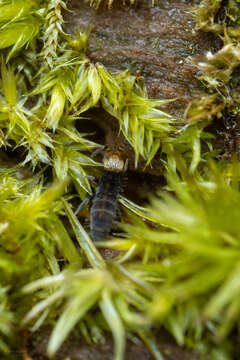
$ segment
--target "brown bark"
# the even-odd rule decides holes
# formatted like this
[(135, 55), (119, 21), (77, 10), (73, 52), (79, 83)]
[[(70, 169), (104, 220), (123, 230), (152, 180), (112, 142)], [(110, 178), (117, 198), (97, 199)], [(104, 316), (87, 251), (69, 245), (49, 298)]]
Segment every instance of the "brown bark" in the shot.
[(94, 25), (94, 29), (89, 38), (89, 47), (88, 56), (95, 62), (101, 62), (111, 70), (117, 70), (129, 68), (136, 72), (140, 71), (144, 78), (150, 97), (162, 99), (171, 98), (179, 98), (171, 105), (171, 109), (174, 114), (181, 114), (184, 109), (189, 102), (204, 92), (196, 78), (197, 68), (189, 62), (189, 57), (201, 55), (214, 46), (215, 41), (212, 35), (195, 31), (193, 18), (191, 10), (191, 5), (195, 5), (200, 1), (182, 0), (159, 0), (153, 8), (150, 0), (139, 0), (137, 4), (131, 7), (124, 6), (120, 0), (115, 0), (111, 10), (102, 4), (97, 11), (78, 0), (69, 1), (69, 7), (72, 12), (66, 13), (65, 19), (68, 31), (75, 33), (78, 28)]
[[(106, 340), (105, 344), (87, 344), (82, 338), (71, 335), (58, 352), (54, 358), (58, 360), (64, 360), (68, 358), (72, 360), (112, 360), (114, 347), (113, 342), (110, 336), (106, 336)], [(188, 349), (177, 346), (169, 335), (162, 331), (157, 337), (157, 344), (158, 348), (164, 356), (164, 360), (198, 360), (198, 356)], [(49, 329), (44, 328), (32, 336), (29, 346), (29, 354), (33, 360), (47, 360), (46, 351), (50, 333)], [(127, 340), (126, 353), (125, 359), (132, 360), (154, 360), (154, 358), (144, 344), (138, 338), (134, 338), (134, 342)]]
[[(71, 12), (65, 12), (66, 30), (74, 34), (78, 28), (85, 28), (89, 25), (94, 27), (89, 39), (89, 45), (87, 54), (93, 62), (102, 62), (111, 72), (130, 68), (134, 74), (141, 74), (147, 87), (149, 97), (161, 99), (177, 99), (164, 109), (180, 119), (188, 103), (192, 100), (201, 96), (205, 92), (196, 76), (197, 68), (190, 63), (190, 56), (201, 56), (211, 47), (217, 46), (219, 41), (214, 39), (213, 35), (194, 31), (193, 16), (191, 10), (192, 0), (159, 0), (153, 8), (150, 0), (139, 0), (137, 4), (130, 7), (126, 6), (119, 0), (115, 0), (111, 10), (103, 3), (98, 10), (90, 8), (88, 4), (78, 0), (70, 0), (68, 5)], [(91, 110), (90, 117), (103, 132), (103, 136), (96, 139), (101, 143), (113, 147), (117, 144), (125, 142), (124, 137), (120, 135), (117, 121), (101, 109)], [(140, 159), (137, 170), (134, 164), (134, 153), (129, 144), (125, 146), (125, 157), (129, 159), (129, 170), (157, 175), (163, 174), (163, 166), (159, 159), (161, 155), (161, 150), (149, 167), (145, 169), (145, 161)], [(85, 125), (79, 121), (79, 129)], [(199, 2), (194, 0), (194, 5)]]

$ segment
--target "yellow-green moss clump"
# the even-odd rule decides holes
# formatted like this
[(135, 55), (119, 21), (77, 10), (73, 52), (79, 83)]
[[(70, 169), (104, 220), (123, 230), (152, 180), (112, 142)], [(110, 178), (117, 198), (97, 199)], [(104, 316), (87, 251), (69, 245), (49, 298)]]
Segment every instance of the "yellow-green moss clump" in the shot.
[[(2, 50), (0, 96), (0, 142), (2, 147), (0, 177), (0, 350), (5, 359), (12, 359), (11, 351), (18, 337), (20, 327), (35, 330), (44, 323), (54, 327), (47, 351), (52, 357), (77, 323), (81, 333), (88, 341), (102, 341), (106, 328), (112, 332), (115, 343), (114, 360), (124, 359), (126, 333), (135, 333), (145, 341), (156, 359), (165, 359), (156, 349), (150, 329), (163, 326), (171, 332), (178, 343), (194, 349), (204, 359), (233, 359), (235, 344), (231, 332), (236, 331), (239, 320), (240, 267), (239, 258), (240, 231), (239, 166), (237, 158), (233, 156), (233, 163), (218, 159), (212, 143), (213, 136), (202, 130), (211, 121), (221, 119), (224, 110), (238, 116), (239, 96), (233, 74), (239, 67), (238, 23), (239, 1), (204, 1), (194, 9), (197, 29), (214, 32), (221, 37), (224, 46), (218, 51), (209, 51), (204, 59), (193, 59), (201, 71), (200, 80), (206, 85), (206, 95), (199, 100), (191, 103), (186, 111), (186, 123), (176, 124), (171, 116), (160, 109), (170, 100), (153, 100), (148, 98), (146, 90), (129, 71), (112, 73), (99, 63), (93, 64), (85, 54), (89, 29), (79, 32), (74, 39), (63, 31), (62, 9), (66, 9), (66, 2), (58, 0), (40, 1), (2, 0), (0, 4), (0, 46)], [(92, 121), (84, 117), (86, 111), (98, 105), (115, 118), (120, 130), (134, 150), (136, 168), (140, 157), (149, 164), (161, 146), (167, 182), (165, 189), (153, 197), (148, 208), (142, 208), (121, 196), (120, 202), (132, 212), (127, 211), (130, 223), (121, 222), (124, 234), (96, 245), (122, 251), (112, 261), (105, 261), (74, 213), (70, 202), (75, 191), (81, 199), (92, 193), (88, 177), (99, 164), (90, 157), (92, 150), (99, 146), (77, 130), (76, 121)], [(4, 159), (5, 148), (17, 154), (12, 163)]]
[(197, 30), (212, 32), (221, 39), (221, 48), (217, 51), (210, 49), (204, 58), (193, 59), (194, 64), (196, 64), (200, 71), (199, 80), (201, 80), (210, 94), (201, 98), (200, 101), (193, 101), (189, 106), (186, 112), (187, 121), (205, 121), (205, 125), (215, 118), (221, 118), (224, 108), (231, 114), (235, 114), (239, 112), (239, 96), (238, 85), (235, 74), (238, 69), (240, 62), (239, 60), (240, 52), (239, 42), (240, 38), (240, 9), (238, 0), (230, 0), (225, 2), (221, 0), (212, 1), (208, 0), (203, 0), (201, 4), (193, 9), (195, 16)]

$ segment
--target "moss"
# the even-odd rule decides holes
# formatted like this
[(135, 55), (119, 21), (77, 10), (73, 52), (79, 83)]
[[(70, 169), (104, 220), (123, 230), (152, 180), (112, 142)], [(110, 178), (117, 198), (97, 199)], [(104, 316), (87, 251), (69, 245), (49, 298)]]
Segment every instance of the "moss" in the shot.
[[(239, 44), (238, 40), (239, 16), (239, 1), (202, 1), (200, 7), (195, 7), (193, 11), (196, 19), (196, 29), (212, 32), (221, 39), (221, 48), (215, 51), (209, 50), (203, 58), (192, 58), (191, 60), (199, 69), (199, 78), (206, 90), (206, 94), (199, 99), (192, 101), (188, 106), (185, 112), (186, 119), (190, 122), (198, 122), (200, 127), (203, 128), (213, 121), (219, 121), (220, 118), (226, 124), (225, 120), (226, 114), (234, 117), (238, 112), (239, 107), (238, 86), (238, 79), (237, 75), (239, 70)], [(234, 131), (227, 125), (225, 128), (226, 134), (229, 130), (233, 136)], [(232, 127), (237, 131), (237, 124), (236, 120)]]
[[(205, 86), (206, 95), (188, 105), (184, 120), (178, 121), (161, 109), (171, 101), (149, 99), (144, 85), (128, 71), (112, 73), (100, 63), (92, 63), (86, 54), (88, 35), (92, 29), (81, 30), (75, 38), (65, 33), (61, 11), (66, 8), (66, 2), (57, 0), (24, 2), (19, 1), (3, 1), (0, 5), (1, 40), (0, 47), (4, 50), (1, 58), (0, 133), (2, 147), (11, 151), (21, 150), (14, 165), (2, 166), (0, 182), (0, 301), (0, 351), (7, 355), (11, 349), (11, 340), (16, 338), (19, 325), (36, 330), (44, 323), (50, 324), (53, 329), (48, 348), (49, 355), (54, 355), (73, 328), (78, 324), (83, 336), (89, 339), (99, 328), (97, 339), (102, 340), (102, 329), (112, 331), (115, 344), (114, 360), (123, 360), (127, 333), (135, 333), (144, 340), (156, 359), (163, 359), (157, 349), (150, 329), (164, 326), (172, 333), (178, 343), (193, 348), (204, 357), (207, 353), (211, 359), (227, 359), (233, 356), (234, 346), (231, 333), (237, 330), (239, 311), (239, 164), (235, 153), (229, 161), (217, 158), (211, 135), (203, 130), (209, 123), (221, 119), (224, 112), (237, 117), (239, 113), (239, 101), (236, 82), (233, 78), (239, 67), (238, 25), (239, 21), (239, 3), (232, 1), (204, 1), (194, 9), (197, 29), (214, 32), (223, 39), (222, 49), (208, 53), (204, 59), (192, 59), (201, 71), (200, 79)], [(122, 221), (123, 235), (95, 244), (72, 210), (72, 199), (76, 191), (82, 199), (93, 192), (87, 175), (91, 175), (100, 164), (93, 160), (89, 154), (100, 145), (90, 140), (88, 134), (81, 134), (77, 128), (77, 121), (91, 121), (86, 115), (86, 110), (101, 107), (112, 116), (126, 140), (133, 147), (136, 168), (140, 157), (149, 164), (160, 149), (167, 182), (164, 191), (154, 195), (146, 209), (123, 197), (119, 199), (126, 209), (128, 221)], [(107, 262), (101, 255), (100, 247), (117, 250), (119, 255)], [(86, 336), (86, 321), (90, 330)]]

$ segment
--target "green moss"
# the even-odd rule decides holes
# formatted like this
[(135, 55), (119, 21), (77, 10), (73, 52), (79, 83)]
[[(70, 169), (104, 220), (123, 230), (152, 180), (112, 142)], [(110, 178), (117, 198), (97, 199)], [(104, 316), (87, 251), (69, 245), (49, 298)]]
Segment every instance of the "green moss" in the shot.
[[(87, 39), (91, 29), (82, 30), (74, 38), (64, 32), (61, 10), (66, 8), (66, 2), (57, 0), (24, 2), (19, 0), (0, 2), (0, 47), (5, 49), (1, 61), (0, 112), (0, 144), (11, 149), (21, 149), (24, 156), (12, 165), (2, 162), (0, 186), (0, 351), (6, 354), (11, 350), (11, 340), (16, 338), (18, 324), (36, 330), (43, 323), (50, 323), (53, 329), (47, 352), (53, 356), (69, 333), (78, 324), (83, 336), (100, 340), (105, 329), (112, 331), (115, 344), (115, 360), (124, 359), (126, 332), (134, 332), (144, 340), (156, 359), (164, 359), (157, 350), (150, 329), (163, 326), (172, 333), (178, 343), (192, 348), (206, 358), (206, 353), (212, 359), (228, 359), (233, 356), (234, 346), (231, 331), (237, 331), (239, 311), (239, 212), (239, 163), (234, 155), (232, 163), (225, 160), (215, 162), (216, 154), (212, 144), (213, 135), (204, 132), (204, 128), (212, 121), (218, 121), (226, 109), (237, 117), (239, 113), (239, 101), (234, 76), (239, 68), (239, 48), (238, 44), (239, 8), (236, 1), (204, 1), (194, 10), (198, 29), (222, 35), (223, 45), (219, 51), (207, 53), (206, 58), (193, 60), (202, 72), (200, 78), (205, 85), (206, 95), (190, 104), (185, 113), (186, 122), (178, 123), (162, 109), (170, 100), (149, 100), (145, 87), (128, 71), (112, 73), (99, 63), (92, 64), (86, 55)], [(122, 196), (120, 200), (125, 207), (130, 222), (122, 222), (124, 236), (95, 244), (72, 211), (70, 201), (75, 188), (81, 198), (92, 191), (87, 175), (100, 165), (90, 157), (91, 150), (99, 146), (77, 130), (77, 120), (92, 121), (84, 117), (86, 110), (100, 106), (114, 117), (123, 135), (134, 150), (136, 168), (140, 157), (149, 164), (161, 147), (167, 182), (164, 191), (152, 197), (149, 208), (140, 207)], [(122, 250), (114, 260), (104, 261), (96, 246)], [(87, 335), (85, 322), (90, 330)]]
[(240, 11), (238, 1), (230, 0), (225, 2), (221, 0), (217, 1), (207, 0), (203, 0), (200, 5), (195, 7), (193, 11), (195, 15), (196, 25), (196, 30), (210, 31), (219, 36), (222, 42), (222, 47), (217, 52), (208, 51), (205, 57), (192, 59), (193, 63), (199, 68), (200, 72), (199, 80), (201, 80), (207, 89), (209, 89), (209, 95), (204, 96), (198, 101), (193, 101), (188, 107), (186, 111), (186, 115), (189, 121), (205, 121), (206, 124), (215, 118), (220, 118), (225, 108), (231, 113), (234, 113), (236, 108), (238, 108), (238, 98), (236, 94), (234, 82), (235, 75), (234, 74), (239, 68), (239, 23)]

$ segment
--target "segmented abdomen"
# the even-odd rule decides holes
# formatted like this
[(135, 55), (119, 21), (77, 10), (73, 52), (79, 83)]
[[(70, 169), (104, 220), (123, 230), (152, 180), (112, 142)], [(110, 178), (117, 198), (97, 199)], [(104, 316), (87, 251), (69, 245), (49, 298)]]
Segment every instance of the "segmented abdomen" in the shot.
[(101, 179), (95, 195), (93, 199), (92, 205), (90, 213), (90, 227), (93, 238), (96, 241), (104, 239), (111, 231), (113, 221), (116, 215), (117, 207), (117, 200), (120, 188), (120, 175), (112, 172), (106, 171), (103, 175)]
[(117, 203), (117, 198), (109, 197), (105, 194), (103, 197), (97, 196), (94, 199), (93, 204), (91, 209), (90, 220), (90, 227), (94, 240), (100, 240), (106, 237), (110, 233), (112, 226), (113, 221), (116, 215)]

